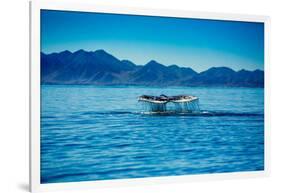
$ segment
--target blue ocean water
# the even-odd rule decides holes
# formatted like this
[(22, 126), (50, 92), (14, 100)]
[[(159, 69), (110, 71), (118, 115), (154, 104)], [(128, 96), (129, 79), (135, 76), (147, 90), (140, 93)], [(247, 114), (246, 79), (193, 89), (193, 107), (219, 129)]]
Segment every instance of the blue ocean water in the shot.
[[(42, 85), (41, 90), (41, 183), (72, 182), (94, 180), (117, 179), (198, 174), (203, 174), (229, 172), (256, 171), (264, 169), (264, 90), (260, 88), (205, 88), (173, 87), (169, 88), (151, 87), (115, 86), (88, 86), (66, 85)], [(168, 95), (187, 94), (198, 96), (200, 100), (200, 106), (202, 113), (195, 115), (149, 115), (141, 113), (141, 107), (137, 101), (137, 97), (144, 94), (153, 95), (164, 94)]]

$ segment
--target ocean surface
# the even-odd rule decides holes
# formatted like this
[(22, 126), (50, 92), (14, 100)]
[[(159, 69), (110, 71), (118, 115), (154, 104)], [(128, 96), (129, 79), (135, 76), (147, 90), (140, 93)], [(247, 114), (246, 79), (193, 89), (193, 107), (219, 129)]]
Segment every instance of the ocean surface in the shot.
[[(154, 87), (112, 86), (45, 85), (41, 85), (41, 183), (73, 182), (95, 180), (120, 179), (183, 175), (252, 171), (264, 170), (264, 90), (260, 88), (236, 88), (172, 87), (168, 88)], [(144, 94), (153, 95), (163, 94), (168, 95), (186, 94), (198, 96), (200, 105), (200, 113), (194, 114), (172, 114), (166, 115), (144, 114), (141, 106), (137, 101), (137, 97)]]

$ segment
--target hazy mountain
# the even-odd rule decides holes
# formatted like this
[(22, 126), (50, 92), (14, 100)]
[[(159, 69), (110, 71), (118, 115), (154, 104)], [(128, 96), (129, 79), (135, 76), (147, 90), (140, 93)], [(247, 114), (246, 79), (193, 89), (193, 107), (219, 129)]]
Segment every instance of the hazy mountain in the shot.
[(144, 65), (137, 65), (128, 60), (120, 60), (103, 50), (89, 51), (79, 50), (75, 52), (65, 51), (58, 53), (45, 54), (41, 52), (41, 78), (42, 84), (84, 84), (107, 85), (123, 84), (126, 85), (140, 85), (163, 86), (216, 86), (263, 87), (264, 81), (264, 72), (260, 70), (251, 71), (241, 70), (237, 72), (227, 67), (213, 67), (203, 72), (199, 73), (190, 68), (180, 67), (176, 65), (166, 66), (159, 63), (153, 60)]

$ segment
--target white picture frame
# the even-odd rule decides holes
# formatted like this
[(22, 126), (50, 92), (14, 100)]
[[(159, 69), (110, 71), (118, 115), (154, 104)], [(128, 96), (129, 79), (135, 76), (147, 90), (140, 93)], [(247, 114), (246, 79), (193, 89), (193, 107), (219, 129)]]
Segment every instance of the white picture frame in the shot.
[[(270, 111), (269, 106), (270, 102), (269, 57), (269, 42), (270, 18), (266, 16), (217, 13), (195, 12), (179, 10), (146, 9), (134, 7), (103, 6), (94, 4), (89, 4), (55, 1), (32, 1), (30, 4), (30, 192), (44, 192), (58, 190), (66, 190), (75, 189), (79, 190), (92, 188), (128, 186), (139, 185), (144, 185), (156, 183), (169, 183), (195, 181), (230, 179), (268, 176), (270, 171)], [(74, 11), (104, 13), (109, 13), (156, 16), (163, 16), (183, 18), (211, 19), (218, 20), (244, 21), (247, 22), (264, 22), (265, 43), (264, 52), (265, 90), (265, 104), (264, 108), (265, 114), (265, 127), (264, 132), (265, 144), (264, 171), (263, 171), (229, 173), (215, 174), (193, 175), (166, 177), (157, 177), (134, 179), (128, 179), (96, 181), (63, 183), (43, 184), (40, 183), (40, 9)]]

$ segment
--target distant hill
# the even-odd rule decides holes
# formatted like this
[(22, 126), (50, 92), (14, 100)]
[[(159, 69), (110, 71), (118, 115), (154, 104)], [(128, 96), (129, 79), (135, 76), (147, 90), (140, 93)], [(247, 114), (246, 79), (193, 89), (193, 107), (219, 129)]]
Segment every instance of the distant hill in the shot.
[(213, 67), (205, 71), (198, 73), (190, 68), (180, 67), (176, 65), (166, 66), (159, 63), (153, 60), (144, 65), (137, 65), (128, 60), (120, 60), (103, 50), (89, 51), (79, 50), (75, 52), (65, 51), (58, 53), (45, 54), (41, 52), (41, 84), (82, 84), (105, 85), (136, 85), (159, 86), (215, 86), (238, 87), (264, 87), (264, 72), (260, 70), (250, 71), (245, 70), (235, 71), (226, 67)]

